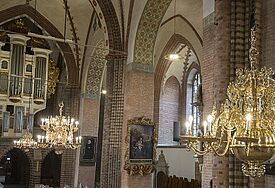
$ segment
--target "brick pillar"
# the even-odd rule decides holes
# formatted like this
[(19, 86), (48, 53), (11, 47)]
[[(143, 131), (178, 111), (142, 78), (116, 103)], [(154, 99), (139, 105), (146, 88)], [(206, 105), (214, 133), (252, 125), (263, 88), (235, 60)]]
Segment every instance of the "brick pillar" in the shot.
[[(226, 98), (226, 89), (229, 81), (230, 65), (229, 63), (230, 59), (230, 10), (231, 5), (229, 1), (216, 0), (215, 24), (210, 22), (208, 26), (204, 25), (204, 41), (208, 42), (213, 48), (208, 50), (204, 50), (203, 61), (201, 65), (202, 69), (203, 86), (204, 98), (204, 118), (210, 111), (212, 106), (211, 101), (213, 101), (213, 96), (215, 101), (219, 108), (220, 103)], [(207, 154), (209, 155), (204, 156), (204, 162), (202, 178), (202, 188), (209, 188), (211, 183), (213, 188), (228, 188), (229, 177), (228, 170), (228, 156), (222, 157), (217, 157), (212, 154)], [(209, 48), (208, 44), (204, 42), (204, 47)], [(213, 32), (214, 34), (214, 41), (210, 41), (211, 39), (213, 40)], [(211, 88), (211, 84), (213, 84), (214, 88)], [(215, 77), (215, 83), (212, 82)], [(209, 50), (210, 54), (206, 54)], [(207, 79), (211, 83), (207, 83)], [(212, 38), (207, 38), (212, 36)]]
[(125, 58), (121, 57), (116, 57), (108, 56), (107, 68), (106, 73), (106, 87), (107, 93), (105, 97), (104, 124), (103, 130), (102, 153), (101, 167), (100, 188), (121, 188), (121, 155), (121, 146), (123, 138), (122, 135), (123, 118), (124, 104), (124, 87), (123, 83), (124, 75), (124, 66)]
[[(275, 48), (275, 24), (274, 20), (270, 19), (275, 17), (275, 1), (271, 0), (267, 0), (260, 2), (262, 3), (261, 16), (261, 48), (261, 57), (262, 61), (260, 65), (272, 68), (274, 72), (275, 70), (275, 60), (274, 62), (275, 56), (275, 52), (274, 54)], [(275, 183), (275, 179), (273, 175), (265, 175), (265, 187), (268, 188), (274, 187)], [(263, 184), (263, 179), (259, 181)], [(258, 180), (254, 180), (253, 182), (257, 181)], [(253, 186), (250, 187), (253, 188)]]
[[(62, 87), (65, 87), (61, 90), (63, 91), (59, 97), (59, 101), (60, 103), (63, 99), (64, 105), (64, 115), (74, 117), (72, 118), (79, 119), (79, 112), (80, 94), (80, 90), (78, 86), (73, 84), (69, 84), (65, 86)], [(77, 168), (76, 163), (76, 159), (78, 159), (77, 155), (77, 151), (79, 154), (79, 149), (77, 150), (70, 150), (70, 149), (65, 151), (62, 155), (61, 170), (60, 185), (61, 187), (67, 185), (68, 185), (73, 188), (76, 175), (75, 171)]]
[(36, 185), (34, 184), (40, 184), (41, 176), (41, 161), (35, 160), (31, 162), (30, 167), (30, 182), (29, 187), (32, 188)]
[(249, 181), (249, 188), (265, 188), (265, 177), (255, 178), (251, 178), (250, 176)]
[(74, 174), (75, 168), (75, 162), (76, 150), (65, 150), (63, 154), (62, 153), (61, 169), (60, 186), (60, 187), (64, 187), (66, 185), (73, 187), (74, 185), (74, 178), (75, 172)]
[(265, 188), (270, 188), (274, 187), (275, 183), (275, 179), (274, 175), (265, 175)]
[[(231, 3), (231, 11), (230, 34), (230, 38), (231, 42), (230, 47), (230, 81), (234, 81), (236, 72), (237, 69), (242, 68), (249, 65), (249, 49), (250, 45), (249, 41), (250, 37), (250, 22), (251, 8), (251, 4), (250, 0), (232, 0)], [(248, 179), (242, 174), (241, 168), (242, 162), (237, 159), (233, 154), (229, 154), (229, 188), (244, 188), (248, 186)]]
[(275, 1), (273, 0), (266, 0), (262, 1), (263, 4), (261, 13), (262, 17), (262, 34), (261, 32), (262, 40), (262, 65), (265, 66), (273, 68), (274, 71), (275, 69), (275, 60), (274, 62), (275, 56), (275, 23), (273, 19), (270, 19), (275, 17)]
[[(203, 46), (203, 58), (201, 64), (202, 85), (203, 101), (203, 118), (204, 120), (211, 111), (213, 104), (214, 99), (213, 96), (214, 91), (213, 88), (214, 84), (213, 83), (214, 78), (213, 75), (214, 62), (215, 54), (215, 39), (215, 33), (216, 27), (214, 24), (214, 12), (203, 19), (203, 41), (204, 45)], [(211, 183), (213, 174), (212, 171), (212, 162), (213, 154), (207, 154), (207, 155), (203, 157), (202, 180), (202, 187), (205, 188), (209, 188)]]
[(41, 170), (42, 158), (42, 154), (40, 149), (38, 150), (33, 150), (30, 152), (32, 157), (32, 160), (30, 166), (30, 187), (34, 188), (35, 184), (40, 184), (41, 182)]
[[(226, 91), (229, 80), (229, 74), (230, 68), (229, 64), (230, 56), (229, 58), (230, 52), (230, 1), (216, 0), (216, 20), (217, 24), (216, 29), (215, 53), (214, 68), (214, 76), (215, 80), (214, 85), (214, 93), (215, 101), (218, 106), (223, 102), (226, 97)], [(212, 160), (213, 160), (212, 174), (213, 180), (213, 188), (228, 188), (229, 181), (228, 166), (228, 156), (220, 157), (213, 156)]]
[[(98, 137), (98, 129), (99, 121), (98, 123), (99, 117), (99, 96), (95, 97), (85, 97), (85, 96), (81, 99), (80, 118), (81, 116), (80, 122), (81, 128), (80, 132), (81, 131), (80, 135), (83, 136), (91, 136)], [(88, 165), (84, 165), (84, 166), (80, 164), (78, 167), (78, 182), (82, 183), (82, 184), (92, 188), (94, 185), (95, 176), (96, 164)]]
[(128, 80), (125, 83), (125, 110), (124, 114), (123, 135), (123, 140), (122, 161), (122, 170), (121, 187), (126, 188), (151, 188), (153, 183), (152, 174), (143, 176), (137, 175), (132, 176), (128, 175), (124, 169), (123, 171), (123, 166), (125, 163), (124, 157), (125, 155), (126, 149), (128, 146), (124, 141), (126, 137), (127, 133), (127, 121), (135, 117), (144, 116), (153, 119), (154, 97), (154, 76), (151, 65), (143, 65), (132, 63), (127, 65), (125, 76), (125, 80)]

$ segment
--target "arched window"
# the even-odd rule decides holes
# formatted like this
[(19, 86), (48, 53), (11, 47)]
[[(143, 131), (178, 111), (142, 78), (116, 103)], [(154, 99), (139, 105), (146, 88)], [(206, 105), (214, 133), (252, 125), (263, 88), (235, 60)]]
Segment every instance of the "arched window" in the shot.
[(191, 111), (193, 119), (192, 124), (192, 131), (194, 135), (196, 135), (198, 131), (200, 123), (201, 123), (201, 105), (202, 107), (201, 92), (202, 94), (201, 81), (200, 75), (198, 72), (194, 75), (192, 83), (192, 94), (191, 101), (192, 99), (191, 106)]
[(194, 68), (189, 72), (187, 80), (186, 106), (186, 122), (187, 120), (190, 124), (190, 116), (192, 116), (192, 123), (191, 121), (192, 133), (193, 135), (197, 135), (201, 119), (202, 109), (202, 99), (201, 92), (202, 94), (201, 81), (201, 77), (199, 71), (196, 69)]

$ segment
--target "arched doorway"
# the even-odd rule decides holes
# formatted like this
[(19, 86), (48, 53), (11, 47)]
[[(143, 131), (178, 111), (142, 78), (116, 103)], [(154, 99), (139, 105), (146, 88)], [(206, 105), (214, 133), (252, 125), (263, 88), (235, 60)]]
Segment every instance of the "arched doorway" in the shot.
[(25, 153), (22, 150), (14, 148), (9, 151), (1, 158), (0, 165), (0, 180), (2, 184), (6, 187), (27, 188), (29, 183), (30, 173), (30, 165), (29, 160)]
[(51, 187), (60, 187), (60, 183), (61, 167), (61, 155), (57, 155), (54, 151), (51, 151), (45, 158), (42, 163), (41, 170), (41, 183), (45, 185), (49, 185)]

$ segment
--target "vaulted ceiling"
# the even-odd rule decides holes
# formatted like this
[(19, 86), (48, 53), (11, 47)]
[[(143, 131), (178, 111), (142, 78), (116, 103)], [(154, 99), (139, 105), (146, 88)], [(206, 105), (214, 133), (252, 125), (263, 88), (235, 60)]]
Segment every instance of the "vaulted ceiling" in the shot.
[[(156, 34), (157, 36), (153, 44), (152, 54), (154, 50), (155, 63), (157, 63), (166, 44), (173, 33), (171, 28), (173, 25), (173, 21), (176, 20), (177, 25), (176, 27), (177, 33), (183, 35), (190, 42), (193, 47), (192, 49), (200, 60), (200, 49), (202, 45), (200, 41), (202, 37), (202, 0), (177, 0), (176, 10), (174, 13), (174, 6), (175, 0), (124, 0), (110, 0), (115, 11), (115, 15), (118, 21), (120, 29), (120, 34), (123, 41), (122, 42), (128, 54), (128, 63), (133, 62), (133, 59), (135, 50), (135, 45), (137, 42), (137, 36), (138, 30), (142, 29), (139, 25), (145, 14), (147, 14), (145, 7), (153, 3), (168, 4), (159, 19), (161, 20), (161, 25), (156, 27)], [(66, 24), (66, 32), (64, 32), (65, 16), (64, 4), (66, 0), (0, 0), (0, 11), (20, 5), (26, 5), (26, 4), (36, 10), (50, 22), (64, 37), (64, 33), (66, 33), (65, 39), (71, 39), (77, 43), (77, 46), (70, 44), (71, 49), (79, 66), (80, 75), (87, 73), (80, 71), (86, 69), (91, 61), (91, 57), (96, 50), (92, 47), (84, 47), (87, 45), (96, 46), (101, 41), (107, 40), (103, 33), (106, 32), (104, 28), (100, 28), (101, 23), (97, 17), (102, 17), (94, 9), (95, 0), (67, 0), (68, 10)], [(151, 12), (153, 19), (158, 10), (157, 9), (155, 12)], [(179, 15), (175, 18), (174, 15)], [(105, 20), (111, 18), (104, 18)]]

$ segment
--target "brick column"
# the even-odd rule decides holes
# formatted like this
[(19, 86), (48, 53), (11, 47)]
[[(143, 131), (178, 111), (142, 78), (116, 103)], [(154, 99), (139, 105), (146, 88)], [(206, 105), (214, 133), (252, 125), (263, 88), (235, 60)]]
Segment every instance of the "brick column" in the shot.
[[(217, 24), (216, 29), (215, 53), (214, 68), (214, 76), (215, 80), (214, 85), (214, 93), (215, 101), (218, 106), (223, 102), (226, 97), (226, 91), (229, 80), (229, 74), (230, 68), (229, 64), (230, 56), (229, 58), (230, 50), (230, 1), (216, 0), (216, 20)], [(213, 156), (212, 161), (213, 159), (213, 165), (212, 169), (213, 185), (214, 188), (228, 188), (229, 179), (228, 168), (228, 156), (220, 157)]]
[(35, 184), (40, 184), (41, 182), (41, 171), (42, 157), (42, 153), (40, 149), (39, 150), (35, 150), (31, 151), (32, 160), (30, 166), (30, 187), (34, 188)]
[[(83, 96), (81, 99), (81, 108), (80, 115), (81, 119), (80, 120), (81, 128), (80, 132), (81, 131), (80, 135), (83, 136), (91, 136), (98, 137), (98, 129), (99, 121), (98, 123), (99, 117), (99, 96), (95, 97), (89, 97)], [(78, 182), (88, 186), (89, 187), (93, 187), (94, 185), (95, 173), (96, 168), (96, 164), (88, 165), (84, 165), (84, 166), (80, 164), (78, 167)], [(78, 161), (79, 157), (77, 157)]]
[(75, 161), (76, 151), (74, 150), (64, 150), (64, 153), (62, 154), (61, 169), (60, 186), (60, 187), (64, 187), (66, 185), (73, 187), (74, 185), (74, 179)]
[(264, 177), (256, 178), (251, 178), (250, 176), (249, 181), (249, 188), (265, 188), (265, 179)]
[[(60, 103), (62, 99), (64, 103), (64, 115), (74, 117), (75, 119), (79, 119), (79, 111), (80, 95), (80, 91), (79, 86), (71, 84), (73, 85), (68, 84), (67, 86), (62, 86), (65, 87), (61, 90), (63, 91), (59, 97), (59, 101)], [(77, 156), (77, 152), (79, 152), (79, 148), (78, 150), (72, 150), (68, 149), (70, 150), (65, 150), (63, 154), (62, 155), (61, 170), (60, 185), (61, 187), (67, 185), (68, 185), (73, 188), (76, 176), (75, 175), (75, 170), (77, 169), (76, 162)]]
[(106, 87), (107, 93), (105, 97), (104, 124), (103, 130), (102, 153), (101, 167), (100, 186), (102, 188), (121, 188), (121, 155), (122, 157), (121, 150), (122, 146), (121, 146), (123, 138), (122, 135), (123, 118), (124, 104), (124, 87), (123, 83), (124, 75), (124, 67), (125, 57), (118, 57), (108, 56), (107, 68), (106, 73)]
[[(216, 27), (214, 24), (214, 12), (203, 19), (204, 26), (203, 31), (203, 58), (201, 64), (202, 85), (203, 101), (203, 118), (204, 120), (211, 111), (213, 104), (214, 99), (213, 95), (214, 91), (213, 85), (214, 87), (213, 80), (214, 80), (213, 73), (215, 53), (215, 39), (215, 33)], [(208, 188), (210, 187), (210, 183), (212, 179), (213, 174), (212, 171), (212, 161), (213, 155), (209, 154), (203, 157), (202, 182), (202, 187), (204, 188)]]
[(274, 71), (275, 69), (275, 60), (274, 62), (275, 56), (275, 23), (273, 19), (271, 19), (275, 17), (275, 1), (273, 0), (266, 0), (261, 2), (263, 3), (261, 14), (262, 16), (262, 31), (261, 35), (262, 41), (262, 65), (265, 66), (273, 68)]
[[(212, 106), (211, 101), (213, 101), (213, 96), (215, 101), (219, 108), (220, 103), (226, 98), (226, 90), (229, 80), (230, 65), (229, 67), (230, 55), (230, 6), (231, 8), (230, 1), (216, 0), (215, 25), (212, 14), (213, 25), (210, 20), (210, 25), (204, 27), (204, 41), (208, 42), (213, 48), (211, 50), (207, 43), (204, 43), (204, 47), (210, 49), (203, 52), (204, 53), (202, 65), (203, 90), (204, 94), (204, 118), (209, 113)], [(209, 188), (211, 183), (213, 188), (228, 188), (228, 176), (229, 178), (228, 169), (228, 156), (222, 157), (217, 157), (212, 154), (209, 154), (204, 157), (204, 162), (202, 178), (202, 188)], [(214, 32), (214, 40), (209, 38)], [(211, 83), (206, 83), (208, 79)], [(207, 54), (207, 51), (210, 51), (210, 54)], [(210, 88), (212, 83), (214, 87)], [(213, 83), (213, 79), (216, 81)], [(208, 75), (205, 77), (203, 76)]]
[[(261, 29), (262, 27), (261, 34), (261, 47), (262, 45), (261, 52), (261, 57), (262, 61), (260, 65), (272, 68), (274, 72), (275, 70), (275, 60), (274, 62), (275, 56), (275, 23), (273, 19), (270, 19), (275, 17), (275, 1), (271, 0), (264, 0), (266, 1), (262, 1), (261, 18)], [(274, 186), (275, 184), (275, 179), (274, 175), (265, 175), (265, 186), (266, 188), (270, 188)]]
[(144, 116), (153, 119), (154, 97), (154, 75), (152, 71), (152, 65), (144, 65), (132, 63), (127, 65), (125, 76), (125, 109), (124, 113), (123, 136), (123, 140), (122, 161), (122, 170), (121, 187), (126, 188), (151, 188), (153, 184), (152, 174), (143, 176), (137, 175), (132, 176), (128, 175), (126, 171), (123, 168), (125, 162), (124, 158), (127, 146), (125, 140), (127, 133), (127, 121), (135, 117)]
[(36, 161), (32, 161), (32, 163), (30, 165), (30, 182), (29, 187), (32, 188), (36, 185), (34, 184), (40, 184), (41, 176), (41, 161), (35, 160)]
[[(230, 28), (230, 38), (231, 42), (230, 47), (230, 81), (234, 81), (236, 72), (237, 69), (242, 68), (249, 65), (249, 51), (250, 43), (249, 45), (250, 33), (250, 22), (251, 8), (251, 4), (250, 0), (232, 0), (231, 3), (231, 12), (230, 19), (231, 17)], [(237, 159), (233, 154), (229, 154), (229, 188), (244, 188), (248, 186), (248, 178), (245, 177), (242, 172), (241, 169), (242, 162)]]

